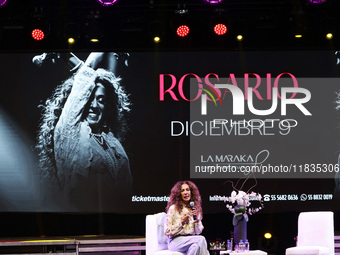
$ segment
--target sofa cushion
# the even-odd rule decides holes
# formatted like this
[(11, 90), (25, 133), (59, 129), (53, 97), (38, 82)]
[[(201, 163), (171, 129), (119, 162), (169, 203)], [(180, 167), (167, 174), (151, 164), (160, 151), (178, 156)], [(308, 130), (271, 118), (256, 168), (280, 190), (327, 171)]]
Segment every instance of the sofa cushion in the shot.
[(168, 242), (168, 238), (165, 234), (164, 226), (166, 219), (166, 213), (163, 212), (161, 213), (156, 214), (157, 227), (157, 231), (158, 243), (161, 244), (167, 244)]

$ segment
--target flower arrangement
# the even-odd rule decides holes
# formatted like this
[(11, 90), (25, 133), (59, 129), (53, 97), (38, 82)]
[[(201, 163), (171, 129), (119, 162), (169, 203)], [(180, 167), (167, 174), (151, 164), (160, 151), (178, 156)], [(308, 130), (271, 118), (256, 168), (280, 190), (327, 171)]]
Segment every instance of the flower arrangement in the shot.
[[(226, 207), (230, 212), (234, 214), (233, 221), (233, 225), (236, 226), (240, 221), (245, 220), (245, 222), (248, 222), (248, 214), (251, 215), (260, 211), (264, 207), (261, 194), (253, 192), (249, 192), (257, 185), (257, 181), (254, 172), (251, 172), (242, 182), (240, 188), (236, 188), (240, 182), (244, 178), (240, 178), (234, 185), (234, 182), (229, 180), (224, 183), (231, 183), (233, 190), (231, 193), (231, 196), (227, 197), (223, 196), (218, 198), (227, 203)], [(249, 188), (247, 192), (242, 191), (245, 184), (252, 175), (255, 183)], [(253, 201), (259, 202), (260, 206), (258, 207), (251, 207)]]
[[(244, 191), (238, 191), (238, 194), (235, 190), (231, 192), (231, 196), (226, 198), (224, 202), (229, 202), (233, 204), (235, 204), (235, 203), (240, 206), (250, 207), (251, 203), (251, 201), (259, 201), (261, 205), (260, 207), (254, 208), (248, 208), (248, 213), (251, 215), (261, 210), (263, 205), (262, 204), (262, 198), (261, 194), (253, 192), (249, 193), (245, 193)], [(231, 213), (235, 214), (235, 210), (232, 205), (228, 204), (226, 206), (229, 210)]]
[[(261, 210), (263, 207), (261, 194), (253, 192), (249, 193), (239, 190), (237, 193), (235, 190), (231, 192), (231, 196), (229, 197), (224, 197), (223, 200), (228, 203), (226, 207), (230, 212), (234, 214), (233, 223), (234, 227), (243, 217), (247, 222), (248, 220), (248, 214), (251, 215)], [(260, 207), (251, 207), (252, 201), (257, 201), (260, 203)]]
[[(259, 211), (264, 207), (262, 202), (262, 198), (261, 194), (253, 192), (249, 192), (257, 185), (257, 181), (255, 176), (253, 172), (248, 175), (242, 183), (240, 188), (236, 188), (236, 187), (242, 179), (238, 180), (235, 185), (232, 181), (226, 181), (232, 184), (233, 191), (231, 192), (231, 196), (227, 197), (223, 197), (222, 200), (227, 203), (226, 207), (230, 212), (234, 214), (233, 221), (233, 225), (236, 226), (242, 220), (248, 221), (248, 214), (251, 215)], [(242, 191), (245, 184), (250, 177), (250, 176), (254, 176), (255, 184), (249, 188), (247, 192)], [(251, 207), (253, 201), (256, 201), (260, 203), (260, 207)]]

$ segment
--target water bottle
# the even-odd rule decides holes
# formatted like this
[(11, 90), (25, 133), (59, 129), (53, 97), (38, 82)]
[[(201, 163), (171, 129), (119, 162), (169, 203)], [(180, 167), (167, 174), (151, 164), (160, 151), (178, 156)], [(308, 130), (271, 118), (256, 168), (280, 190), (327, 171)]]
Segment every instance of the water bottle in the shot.
[(239, 243), (238, 247), (239, 246), (238, 248), (239, 252), (244, 252), (244, 243), (242, 239), (240, 239)]
[(235, 252), (239, 252), (239, 248), (238, 244), (235, 244), (234, 249)]
[(250, 248), (249, 241), (246, 239), (244, 243), (244, 250), (245, 252), (249, 252)]
[(232, 243), (228, 238), (227, 243), (227, 251), (230, 252), (231, 252), (233, 248), (232, 247)]

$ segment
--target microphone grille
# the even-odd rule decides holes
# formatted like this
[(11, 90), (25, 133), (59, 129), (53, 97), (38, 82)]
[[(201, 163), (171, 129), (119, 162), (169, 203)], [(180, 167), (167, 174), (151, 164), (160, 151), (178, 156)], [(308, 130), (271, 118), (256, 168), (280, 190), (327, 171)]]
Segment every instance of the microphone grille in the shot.
[(194, 207), (195, 203), (192, 201), (191, 203), (190, 201), (190, 206), (193, 207)]

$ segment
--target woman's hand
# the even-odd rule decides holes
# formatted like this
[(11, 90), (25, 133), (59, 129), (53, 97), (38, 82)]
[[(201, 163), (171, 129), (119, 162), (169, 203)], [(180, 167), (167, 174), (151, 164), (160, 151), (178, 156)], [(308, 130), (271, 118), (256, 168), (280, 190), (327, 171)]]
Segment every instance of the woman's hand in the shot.
[(182, 216), (181, 221), (183, 226), (189, 219), (189, 216), (191, 216), (187, 213), (186, 213)]
[(109, 52), (93, 52), (91, 53), (90, 53), (85, 62), (85, 64), (95, 70), (99, 68), (103, 68), (110, 71), (114, 73), (116, 72), (116, 67), (118, 58), (118, 54), (117, 53)]

